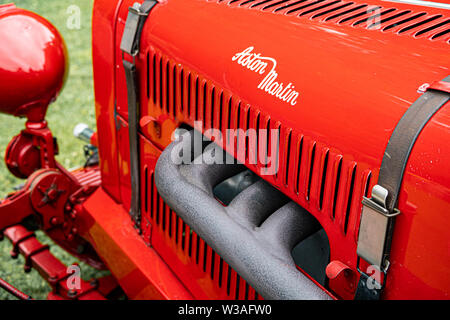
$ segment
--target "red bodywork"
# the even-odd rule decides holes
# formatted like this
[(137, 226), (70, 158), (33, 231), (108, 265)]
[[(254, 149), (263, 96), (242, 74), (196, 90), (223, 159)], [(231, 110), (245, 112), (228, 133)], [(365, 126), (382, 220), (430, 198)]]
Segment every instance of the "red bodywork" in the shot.
[[(248, 128), (271, 128), (280, 130), (279, 174), (262, 177), (315, 216), (327, 233), (330, 246), (329, 290), (336, 298), (353, 299), (358, 278), (356, 249), (362, 197), (369, 194), (376, 181), (386, 145), (396, 125), (409, 106), (418, 99), (427, 86), (449, 75), (449, 39), (446, 10), (375, 0), (366, 5), (341, 1), (270, 1), (161, 0), (152, 11), (143, 31), (140, 54), (135, 58), (139, 72), (141, 109), (140, 148), (142, 207), (142, 234), (138, 235), (128, 214), (131, 198), (127, 92), (120, 42), (129, 8), (135, 0), (95, 0), (93, 20), (93, 59), (99, 151), (102, 186), (84, 201), (76, 221), (79, 234), (90, 243), (130, 299), (259, 299), (259, 295), (201, 239), (183, 222), (160, 198), (154, 185), (153, 172), (160, 153), (170, 143), (172, 131), (183, 123), (195, 126), (194, 121), (204, 121), (198, 129), (208, 136), (207, 129)], [(450, 210), (450, 110), (448, 102), (430, 121), (420, 135), (408, 161), (398, 205), (401, 214), (396, 220), (388, 282), (383, 295), (383, 299), (447, 299), (450, 292), (448, 214)], [(298, 103), (292, 106), (257, 88), (263, 77), (231, 60), (234, 56), (250, 46), (263, 56), (276, 59), (278, 80), (287, 83), (292, 82), (299, 93)], [(243, 160), (253, 172), (259, 173), (263, 166)], [(224, 139), (220, 144), (232, 154), (229, 139)], [(346, 270), (344, 280), (340, 275), (340, 270)]]

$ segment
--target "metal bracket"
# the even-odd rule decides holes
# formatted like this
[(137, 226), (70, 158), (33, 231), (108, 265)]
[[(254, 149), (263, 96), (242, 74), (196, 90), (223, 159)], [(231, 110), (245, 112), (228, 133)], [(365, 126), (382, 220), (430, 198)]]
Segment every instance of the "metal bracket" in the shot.
[[(358, 260), (358, 270), (360, 274), (360, 278), (356, 292), (355, 299), (367, 300), (380, 299), (381, 293), (385, 282), (387, 271), (390, 264), (389, 259), (389, 253), (393, 227), (393, 218), (401, 213), (396, 207), (391, 213), (387, 208), (387, 201), (389, 194), (388, 190), (379, 185), (375, 185), (372, 190), (372, 195), (370, 199), (363, 196), (362, 204), (363, 204), (357, 250)], [(364, 259), (379, 271), (384, 273), (384, 280), (382, 284), (378, 283), (374, 278), (359, 269), (360, 258)]]
[(389, 241), (390, 232), (389, 232), (392, 220), (396, 216), (400, 214), (399, 209), (394, 209), (394, 212), (390, 213), (386, 206), (386, 202), (388, 195), (388, 190), (378, 185), (374, 185), (372, 192), (372, 198), (368, 198), (364, 197), (362, 202), (363, 206), (361, 217), (360, 231), (359, 231), (357, 252), (358, 256), (362, 258), (371, 264), (377, 267), (382, 271), (386, 271), (389, 265), (388, 256), (388, 249), (386, 245)]
[(379, 300), (381, 296), (381, 294), (383, 287), (368, 275), (367, 274), (360, 271), (361, 275), (358, 284), (355, 296), (355, 300)]

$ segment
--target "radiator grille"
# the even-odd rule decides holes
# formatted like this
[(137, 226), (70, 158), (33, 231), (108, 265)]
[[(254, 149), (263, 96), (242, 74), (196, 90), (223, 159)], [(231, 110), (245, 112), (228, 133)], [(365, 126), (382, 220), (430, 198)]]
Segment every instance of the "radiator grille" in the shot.
[(338, 0), (207, 0), (205, 1), (225, 4), (231, 7), (241, 8), (251, 10), (257, 10), (275, 14), (294, 15), (298, 17), (325, 22), (331, 22), (342, 25), (344, 24), (371, 30), (378, 30), (384, 32), (393, 32), (397, 34), (406, 34), (416, 38), (427, 38), (431, 40), (438, 40), (450, 43), (450, 18), (441, 14), (432, 14), (421, 11), (403, 10), (396, 8), (389, 8), (367, 4)]

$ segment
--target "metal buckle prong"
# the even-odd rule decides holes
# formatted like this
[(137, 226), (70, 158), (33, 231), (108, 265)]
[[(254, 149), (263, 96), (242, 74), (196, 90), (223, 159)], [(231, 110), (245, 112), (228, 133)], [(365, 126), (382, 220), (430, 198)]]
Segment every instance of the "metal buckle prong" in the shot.
[(389, 218), (395, 217), (401, 213), (398, 209), (394, 209), (394, 212), (390, 213), (389, 212), (386, 208), (378, 204), (378, 203), (373, 197), (371, 198), (363, 197), (362, 203), (364, 207), (365, 206), (369, 207), (379, 213)]

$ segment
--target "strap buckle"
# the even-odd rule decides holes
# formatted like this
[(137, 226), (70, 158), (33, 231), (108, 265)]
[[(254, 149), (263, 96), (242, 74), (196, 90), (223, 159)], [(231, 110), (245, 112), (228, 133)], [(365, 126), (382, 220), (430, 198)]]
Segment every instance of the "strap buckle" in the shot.
[(390, 241), (391, 234), (390, 230), (393, 218), (400, 214), (400, 210), (394, 209), (392, 213), (387, 209), (386, 200), (388, 196), (388, 190), (379, 185), (374, 185), (372, 192), (372, 198), (368, 198), (364, 197), (362, 201), (363, 206), (362, 210), (360, 228), (358, 239), (357, 254), (369, 263), (375, 266), (381, 271), (386, 272), (389, 266), (388, 255), (389, 249), (387, 245)]
[(129, 12), (131, 12), (139, 16), (142, 16), (147, 17), (149, 14), (149, 12), (142, 12), (141, 9), (141, 5), (140, 5), (137, 3), (136, 2), (133, 6), (129, 7)]
[(143, 27), (146, 20), (152, 8), (157, 4), (157, 0), (146, 0), (143, 4), (135, 3), (129, 9), (125, 27), (120, 46), (123, 56), (125, 52), (133, 57), (137, 56), (140, 50), (140, 40)]
[[(379, 185), (375, 185), (372, 190), (372, 194), (371, 198), (363, 197), (360, 229), (358, 237), (357, 256), (358, 254), (357, 269), (361, 276), (359, 281), (355, 298), (364, 300), (379, 299), (386, 280), (386, 276), (390, 263), (388, 259), (389, 255), (393, 226), (393, 218), (402, 213), (395, 207), (391, 213), (387, 208), (387, 199), (389, 194), (388, 190)], [(366, 272), (362, 271), (359, 266), (361, 257), (371, 265)], [(375, 278), (367, 274), (367, 272), (375, 274), (384, 274), (383, 278), (375, 276)]]

